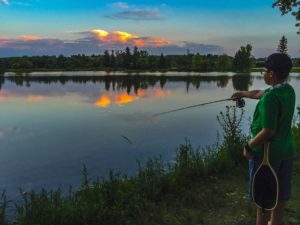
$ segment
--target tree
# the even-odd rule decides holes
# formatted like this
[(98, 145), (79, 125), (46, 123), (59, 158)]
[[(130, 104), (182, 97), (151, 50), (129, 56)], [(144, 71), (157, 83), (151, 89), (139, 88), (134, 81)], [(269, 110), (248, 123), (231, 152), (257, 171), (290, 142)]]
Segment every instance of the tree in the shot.
[(137, 64), (140, 54), (137, 47), (135, 46), (133, 51), (132, 60), (133, 68), (136, 69), (137, 69)]
[[(59, 55), (57, 59), (57, 64), (60, 69), (62, 69), (68, 67), (68, 60), (65, 56), (61, 55)], [(45, 59), (45, 64), (44, 64), (46, 68), (50, 68), (48, 66), (52, 65), (53, 64), (52, 59), (51, 61), (49, 57), (48, 57), (46, 58)]]
[(16, 57), (12, 58), (11, 63), (11, 68), (16, 69), (28, 69), (32, 68), (32, 63), (28, 57), (24, 56), (25, 57)]
[(192, 69), (196, 71), (198, 71), (202, 68), (201, 67), (202, 58), (199, 53), (198, 53), (194, 55), (193, 54), (192, 61)]
[(286, 37), (284, 36), (283, 35), (279, 42), (278, 49), (277, 47), (277, 52), (282, 53), (288, 54), (287, 53), (288, 49), (287, 48), (287, 44), (288, 42)]
[(104, 56), (104, 64), (103, 62), (104, 66), (105, 67), (109, 67), (110, 65), (110, 56), (108, 51), (106, 50), (105, 49)]
[(167, 67), (167, 63), (165, 58), (162, 52), (159, 59), (159, 65), (158, 65), (160, 69), (166, 69)]
[(297, 33), (300, 34), (300, 0), (278, 0), (273, 3), (273, 8), (275, 7), (279, 7), (280, 10), (282, 15), (284, 15), (290, 13), (294, 16), (295, 16), (297, 22), (296, 23), (296, 27), (299, 27), (299, 29)]
[(4, 59), (1, 59), (0, 57), (0, 76), (4, 74), (5, 70), (5, 64)]
[(226, 71), (230, 70), (231, 66), (232, 66), (231, 63), (230, 58), (225, 54), (218, 56), (218, 58), (216, 64), (216, 69), (219, 71)]
[(115, 61), (116, 63), (115, 56), (114, 50), (112, 50), (110, 58), (110, 67), (114, 68), (115, 66)]
[(147, 69), (148, 67), (148, 59), (149, 55), (147, 51), (141, 51), (140, 50), (139, 55), (137, 62), (137, 69)]
[(252, 58), (251, 56), (252, 46), (248, 44), (245, 48), (245, 46), (241, 46), (241, 47), (235, 55), (232, 67), (233, 71), (240, 72), (250, 72), (252, 64)]
[(129, 69), (131, 67), (132, 57), (130, 50), (130, 48), (128, 47), (126, 47), (124, 57), (124, 65), (126, 69)]

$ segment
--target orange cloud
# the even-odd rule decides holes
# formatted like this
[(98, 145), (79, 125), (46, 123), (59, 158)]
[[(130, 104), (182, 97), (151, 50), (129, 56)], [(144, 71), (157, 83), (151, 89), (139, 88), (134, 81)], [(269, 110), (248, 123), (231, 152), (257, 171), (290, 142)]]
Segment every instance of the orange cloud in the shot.
[(102, 42), (106, 43), (107, 44), (119, 44), (133, 46), (142, 47), (146, 46), (147, 47), (159, 47), (173, 45), (173, 43), (172, 42), (168, 40), (163, 38), (149, 37), (140, 37), (136, 35), (121, 31), (117, 31), (109, 32), (104, 30), (98, 29), (95, 29), (91, 30), (92, 35), (93, 34)]
[(21, 39), (25, 41), (30, 41), (41, 40), (42, 38), (37, 36), (29, 35), (24, 35), (20, 37), (22, 38)]
[(117, 93), (115, 92), (111, 92), (101, 96), (100, 97), (95, 103), (96, 106), (105, 108), (112, 104), (123, 105), (136, 101), (139, 99), (144, 98), (158, 98), (171, 95), (173, 93), (169, 90), (164, 91), (164, 90), (160, 88), (156, 88), (154, 89), (145, 90), (141, 89), (138, 89), (136, 95), (129, 94), (126, 92)]
[(154, 92), (154, 96), (157, 97), (163, 97), (167, 94), (161, 89), (156, 89)]
[(106, 41), (107, 39), (107, 37), (109, 33), (106, 31), (98, 29), (95, 29), (91, 31), (92, 33), (96, 34), (101, 41)]
[(13, 92), (9, 90), (1, 90), (0, 97), (0, 101), (7, 100), (15, 98), (23, 98), (27, 100), (28, 102), (32, 102), (41, 101), (45, 99), (45, 97), (40, 95), (25, 95), (18, 93)]
[(109, 107), (107, 106), (111, 104), (111, 98), (110, 100), (109, 96), (105, 95), (103, 96), (101, 96), (99, 100), (94, 104), (99, 107), (105, 107), (103, 108)]
[(172, 94), (171, 90), (164, 90), (160, 88), (157, 88), (153, 89), (142, 90), (144, 89), (138, 89), (137, 94), (138, 97), (151, 98), (158, 98), (172, 95)]
[(116, 103), (121, 105), (129, 103), (134, 101), (139, 98), (137, 97), (132, 95), (128, 95), (128, 93), (122, 93), (117, 97), (116, 102)]
[(28, 97), (27, 95), (27, 101), (31, 102), (36, 101), (40, 101), (44, 100), (44, 97), (42, 96), (29, 95)]
[(105, 108), (109, 106), (109, 105), (113, 103), (118, 105), (122, 105), (127, 104), (136, 100), (139, 98), (138, 96), (130, 95), (126, 92), (121, 92), (123, 93), (113, 93), (102, 95), (95, 103), (96, 106)]
[(137, 96), (140, 97), (144, 96), (144, 91), (142, 89), (138, 89), (137, 92)]

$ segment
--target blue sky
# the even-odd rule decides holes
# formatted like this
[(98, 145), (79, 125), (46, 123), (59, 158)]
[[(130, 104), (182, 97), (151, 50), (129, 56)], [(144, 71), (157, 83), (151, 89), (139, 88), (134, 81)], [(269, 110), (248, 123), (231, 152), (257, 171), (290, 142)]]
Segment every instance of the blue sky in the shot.
[[(87, 54), (100, 53), (107, 49), (122, 49), (127, 45), (131, 46), (138, 43), (141, 49), (146, 49), (151, 53), (158, 54), (162, 51), (167, 54), (175, 53), (182, 54), (188, 49), (193, 52), (220, 54), (224, 53), (233, 55), (241, 45), (252, 44), (253, 48), (253, 54), (257, 57), (263, 57), (275, 51), (282, 34), (288, 38), (289, 55), (300, 57), (299, 46), (300, 35), (296, 35), (295, 20), (291, 15), (281, 16), (278, 8), (272, 9), (273, 0), (256, 0), (240, 1), (236, 0), (194, 1), (149, 0), (139, 1), (117, 1), (95, 0), (76, 1), (66, 0), (0, 0), (0, 56), (55, 54), (72, 54), (83, 53)], [(106, 36), (99, 36), (99, 32), (92, 32), (96, 29), (106, 31)], [(121, 31), (126, 33), (115, 33)]]

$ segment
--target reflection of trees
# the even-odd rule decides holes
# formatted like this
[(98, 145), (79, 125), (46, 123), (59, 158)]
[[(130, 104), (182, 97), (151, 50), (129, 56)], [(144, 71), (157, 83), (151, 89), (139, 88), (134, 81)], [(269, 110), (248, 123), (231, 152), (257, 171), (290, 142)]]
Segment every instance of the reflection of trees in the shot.
[(215, 82), (217, 82), (217, 87), (220, 87), (225, 88), (227, 85), (229, 80), (228, 76), (221, 76), (223, 77), (219, 77), (221, 78)]
[(0, 91), (2, 86), (3, 85), (5, 80), (4, 81), (4, 76), (0, 75)]
[(253, 77), (249, 76), (251, 75), (239, 74), (241, 75), (236, 75), (232, 77), (233, 88), (236, 90), (245, 91), (247, 91), (249, 88), (253, 83)]
[(63, 85), (69, 82), (78, 83), (82, 83), (84, 84), (89, 82), (96, 83), (104, 83), (106, 91), (113, 90), (126, 90), (129, 94), (133, 89), (136, 94), (139, 89), (147, 89), (154, 86), (158, 85), (162, 88), (164, 88), (165, 84), (169, 82), (184, 82), (186, 85), (187, 92), (192, 85), (195, 89), (199, 89), (202, 82), (216, 82), (218, 87), (226, 87), (230, 78), (231, 77), (225, 76), (166, 76), (144, 75), (128, 75), (124, 76), (112, 75), (106, 76), (78, 76), (74, 77), (66, 76), (53, 77), (41, 76), (13, 76), (7, 77), (8, 80), (14, 83), (19, 86), (30, 86), (30, 84), (34, 82), (48, 84), (55, 83), (59, 83)]

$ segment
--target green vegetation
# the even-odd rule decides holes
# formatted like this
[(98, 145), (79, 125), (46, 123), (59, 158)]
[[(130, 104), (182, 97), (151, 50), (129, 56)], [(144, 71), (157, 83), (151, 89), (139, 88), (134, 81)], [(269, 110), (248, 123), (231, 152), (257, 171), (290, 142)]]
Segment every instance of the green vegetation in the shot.
[[(294, 16), (297, 22), (296, 25), (296, 27), (300, 27), (300, 9), (299, 4), (300, 6), (300, 1), (298, 0), (277, 0), (273, 3), (273, 7), (278, 7), (280, 10), (282, 15), (290, 13)], [(300, 34), (300, 28), (297, 33)]]
[(179, 55), (149, 55), (147, 51), (139, 50), (135, 47), (132, 53), (128, 47), (123, 51), (116, 51), (109, 52), (106, 50), (103, 55), (93, 55), (89, 56), (83, 55), (75, 55), (68, 57), (62, 55), (58, 56), (38, 56), (30, 57), (26, 56), (20, 57), (0, 58), (0, 65), (7, 71), (51, 71), (60, 70), (64, 71), (73, 70), (101, 70), (114, 71), (118, 70), (125, 71), (192, 71), (231, 71), (232, 57), (225, 55), (220, 56), (216, 55), (201, 55), (197, 54)]
[[(165, 163), (161, 157), (155, 157), (149, 160), (144, 166), (140, 165), (137, 175), (132, 178), (110, 170), (108, 179), (91, 181), (88, 174), (86, 166), (84, 165), (82, 187), (76, 191), (70, 190), (68, 196), (64, 196), (60, 190), (22, 193), (23, 203), (15, 203), (16, 212), (15, 223), (9, 222), (5, 218), (7, 208), (13, 204), (7, 201), (4, 192), (0, 200), (0, 223), (6, 225), (12, 224), (29, 225), (67, 225), (98, 224), (117, 225), (121, 224), (140, 225), (164, 224), (168, 225), (195, 224), (205, 224), (209, 225), (222, 224), (227, 225), (254, 224), (255, 218), (255, 209), (253, 205), (248, 203), (246, 198), (247, 186), (247, 161), (241, 157), (241, 150), (247, 136), (241, 133), (241, 124), (244, 112), (239, 110), (235, 107), (226, 107), (226, 111), (220, 113), (218, 120), (222, 129), (222, 141), (218, 140), (215, 144), (201, 149), (192, 147), (188, 141), (179, 146), (174, 163)], [(300, 198), (300, 163), (296, 161), (294, 178), (294, 197), (287, 210), (287, 224), (299, 224), (300, 218), (298, 214), (300, 207), (296, 200)], [(299, 136), (294, 137), (299, 140)]]
[(255, 59), (252, 57), (251, 56), (252, 46), (248, 44), (247, 46), (242, 46), (235, 55), (232, 66), (233, 70), (233, 71), (240, 72), (250, 72), (251, 68), (254, 63)]
[(287, 54), (288, 51), (287, 46), (288, 42), (286, 37), (283, 35), (279, 42), (278, 49), (277, 47), (277, 52)]
[[(255, 68), (251, 68), (251, 72), (262, 72), (263, 70), (263, 68), (261, 67), (253, 67)], [(294, 66), (291, 71), (292, 72), (296, 73), (300, 73), (300, 67)]]
[(295, 72), (300, 73), (300, 67), (293, 67), (292, 70), (292, 72)]
[[(253, 67), (263, 68), (265, 59), (256, 59), (251, 55), (252, 45), (242, 46), (237, 52), (234, 57), (229, 56), (225, 54), (221, 55), (200, 55), (200, 53), (183, 55), (150, 55), (146, 50), (139, 50), (135, 46), (132, 52), (129, 47), (126, 47), (125, 51), (105, 51), (103, 55), (93, 55), (89, 56), (83, 55), (73, 55), (69, 57), (61, 56), (36, 56), (30, 57), (26, 56), (20, 57), (0, 58), (0, 74), (4, 74), (4, 71), (20, 72), (43, 71), (87, 71), (85, 70), (94, 71), (104, 70), (107, 71), (124, 71), (128, 72), (151, 71), (183, 71), (208, 72), (217, 71), (222, 72), (229, 71), (247, 73), (251, 71)], [(295, 68), (300, 66), (300, 59), (293, 59)], [(285, 45), (281, 48), (286, 48), (286, 42)]]

